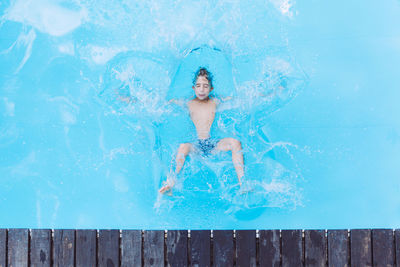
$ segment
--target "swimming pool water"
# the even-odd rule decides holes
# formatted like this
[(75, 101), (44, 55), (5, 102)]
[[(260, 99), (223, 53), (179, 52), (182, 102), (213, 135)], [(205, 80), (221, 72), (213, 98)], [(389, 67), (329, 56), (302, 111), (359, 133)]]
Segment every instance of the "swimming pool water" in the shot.
[[(339, 2), (274, 0), (260, 1), (162, 1), (26, 1), (17, 0), (1, 2), (0, 43), (0, 227), (103, 228), (172, 228), (195, 229), (399, 227), (400, 223), (400, 77), (400, 2), (396, 0)], [(194, 96), (191, 87), (194, 71), (200, 66), (207, 66), (215, 76), (214, 95), (221, 98), (232, 97), (220, 106), (210, 134), (215, 138), (234, 137), (242, 141), (245, 160), (246, 186), (252, 190), (244, 194), (239, 193), (229, 153), (223, 153), (207, 159), (193, 154), (187, 161), (172, 196), (162, 196), (156, 193), (174, 165), (174, 154), (180, 143), (194, 141), (196, 136), (185, 107), (168, 103), (170, 99), (187, 100)]]

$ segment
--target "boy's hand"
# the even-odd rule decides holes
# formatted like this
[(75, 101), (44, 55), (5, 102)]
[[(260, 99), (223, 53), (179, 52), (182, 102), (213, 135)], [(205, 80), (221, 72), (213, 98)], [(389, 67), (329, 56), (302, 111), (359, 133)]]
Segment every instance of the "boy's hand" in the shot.
[(159, 193), (163, 193), (162, 194), (171, 190), (175, 183), (175, 182), (174, 178), (170, 179), (172, 178), (166, 178), (168, 179), (164, 182), (164, 186), (159, 190)]
[(173, 104), (183, 107), (185, 102), (181, 100), (176, 99), (172, 99), (168, 101), (168, 104)]
[(119, 100), (129, 104), (131, 102), (133, 102), (130, 97), (126, 97), (120, 96), (118, 98)]
[(177, 105), (181, 104), (179, 100), (175, 99), (172, 99), (167, 102), (171, 104), (174, 103), (172, 104), (177, 104)]
[(223, 98), (220, 100), (225, 101), (232, 100), (232, 96), (228, 96), (228, 97)]

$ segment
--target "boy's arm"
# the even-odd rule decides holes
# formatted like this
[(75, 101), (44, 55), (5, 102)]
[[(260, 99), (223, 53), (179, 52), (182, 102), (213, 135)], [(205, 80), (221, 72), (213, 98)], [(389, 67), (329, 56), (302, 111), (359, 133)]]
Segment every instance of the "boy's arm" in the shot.
[(182, 107), (185, 107), (186, 102), (184, 100), (178, 99), (172, 99), (168, 101), (168, 104), (175, 104)]
[(221, 98), (217, 97), (213, 97), (213, 100), (217, 103), (215, 104), (220, 104), (228, 101), (233, 99), (232, 96), (227, 96), (229, 97), (222, 97), (224, 98), (220, 97)]
[(118, 98), (118, 100), (119, 100), (128, 104), (137, 102), (137, 99), (136, 98), (132, 98), (129, 94), (128, 96), (126, 95), (121, 95), (118, 89), (115, 89), (115, 92)]
[(132, 98), (133, 97), (127, 96), (119, 96), (118, 98), (119, 100), (124, 102), (128, 104), (130, 103), (134, 103), (138, 101), (137, 100)]
[(258, 95), (263, 98), (267, 98), (270, 99), (280, 93), (284, 90), (285, 90), (285, 88), (281, 86), (279, 86), (278, 89), (268, 93), (259, 92)]
[(232, 96), (227, 96), (229, 97), (221, 98), (221, 101), (225, 102), (233, 99)]
[(179, 106), (179, 103), (180, 105), (179, 100), (175, 99), (172, 99), (167, 102), (169, 103), (178, 104)]

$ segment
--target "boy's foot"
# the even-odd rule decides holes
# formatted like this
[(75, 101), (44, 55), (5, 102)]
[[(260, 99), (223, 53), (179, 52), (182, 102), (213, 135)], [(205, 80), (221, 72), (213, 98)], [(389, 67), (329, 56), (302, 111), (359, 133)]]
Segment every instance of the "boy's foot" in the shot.
[(171, 191), (172, 188), (175, 184), (176, 178), (175, 174), (171, 174), (171, 173), (167, 175), (167, 180), (164, 182), (163, 183), (164, 185), (159, 189), (159, 193), (163, 193), (162, 194), (166, 192)]
[(172, 186), (170, 185), (164, 185), (159, 191), (159, 193), (164, 193), (171, 190)]
[(239, 194), (246, 194), (246, 193), (254, 191), (254, 187), (248, 182), (244, 182), (243, 184), (243, 181), (240, 185)]

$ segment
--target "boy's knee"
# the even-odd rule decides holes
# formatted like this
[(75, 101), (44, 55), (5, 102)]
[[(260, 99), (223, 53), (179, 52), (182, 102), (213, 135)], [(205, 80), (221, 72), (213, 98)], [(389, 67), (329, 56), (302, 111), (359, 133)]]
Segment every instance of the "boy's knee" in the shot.
[(178, 151), (179, 154), (183, 154), (186, 155), (189, 153), (190, 149), (190, 144), (188, 143), (184, 143), (180, 144)]
[(232, 138), (231, 138), (230, 142), (231, 146), (231, 150), (234, 151), (238, 151), (242, 149), (241, 142), (239, 140)]

